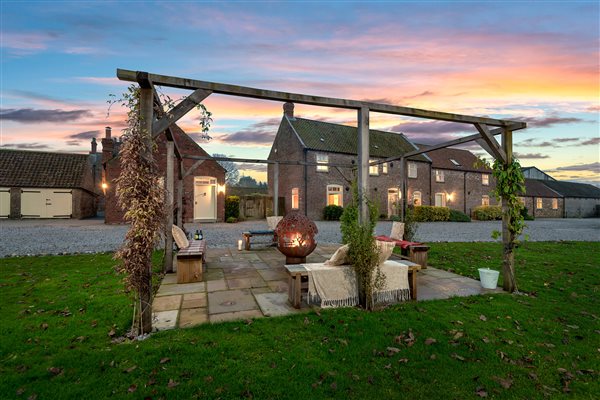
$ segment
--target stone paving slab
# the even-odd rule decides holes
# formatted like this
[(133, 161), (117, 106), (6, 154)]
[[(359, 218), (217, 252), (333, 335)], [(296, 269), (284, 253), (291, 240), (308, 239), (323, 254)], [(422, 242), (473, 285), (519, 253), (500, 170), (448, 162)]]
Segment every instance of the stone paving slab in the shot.
[(181, 305), (182, 295), (172, 295), (168, 296), (156, 297), (153, 302), (152, 306), (152, 310), (155, 312), (173, 310), (178, 310)]
[(206, 308), (190, 308), (188, 309), (182, 309), (179, 318), (179, 327), (182, 328), (190, 327), (208, 322), (208, 314)]
[(246, 310), (248, 311), (227, 312), (229, 313), (213, 314), (209, 315), (209, 319), (211, 323), (215, 323), (228, 321), (232, 321), (236, 320), (257, 318), (264, 317), (260, 310)]
[(168, 273), (163, 277), (162, 284), (173, 284), (177, 283), (177, 275), (174, 273)]
[(259, 277), (255, 278), (240, 278), (226, 279), (227, 283), (229, 289), (245, 289), (263, 287), (267, 286), (265, 281)]
[(165, 284), (161, 285), (156, 295), (157, 296), (166, 296), (170, 295), (190, 293), (203, 292), (205, 291), (205, 282), (195, 282), (197, 283), (179, 284)]
[(263, 314), (268, 317), (288, 315), (294, 313), (301, 311), (296, 309), (289, 305), (287, 293), (265, 293), (255, 295), (256, 300)]
[(217, 280), (207, 281), (207, 292), (212, 292), (226, 290), (228, 289), (225, 279), (221, 279)]
[(238, 290), (231, 290), (215, 292), (212, 292), (208, 294), (209, 315), (232, 312), (252, 310), (258, 309), (258, 306), (250, 290), (246, 289), (242, 289)]
[(168, 311), (154, 312), (153, 315), (153, 328), (159, 331), (162, 330), (172, 329), (176, 327), (177, 320), (179, 312), (179, 310), (172, 310)]
[(183, 295), (183, 301), (180, 308), (185, 309), (194, 308), (207, 307), (207, 293), (192, 293)]
[(267, 285), (271, 290), (273, 292), (283, 293), (287, 293), (288, 291), (288, 283), (287, 279), (283, 281), (281, 280), (271, 281), (267, 281)]

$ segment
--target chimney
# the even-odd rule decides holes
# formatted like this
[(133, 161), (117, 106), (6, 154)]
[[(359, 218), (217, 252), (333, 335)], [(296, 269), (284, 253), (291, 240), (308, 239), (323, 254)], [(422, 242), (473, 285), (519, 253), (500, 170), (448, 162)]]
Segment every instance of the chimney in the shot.
[(294, 116), (294, 104), (290, 102), (286, 102), (283, 106), (284, 114), (286, 116), (290, 119), (292, 120), (295, 119)]
[(96, 154), (97, 152), (97, 143), (96, 138), (92, 138), (91, 143), (91, 149), (90, 154)]
[(114, 143), (112, 138), (111, 137), (111, 129), (110, 127), (106, 127), (105, 132), (105, 136), (102, 140), (102, 161), (103, 163), (113, 158)]

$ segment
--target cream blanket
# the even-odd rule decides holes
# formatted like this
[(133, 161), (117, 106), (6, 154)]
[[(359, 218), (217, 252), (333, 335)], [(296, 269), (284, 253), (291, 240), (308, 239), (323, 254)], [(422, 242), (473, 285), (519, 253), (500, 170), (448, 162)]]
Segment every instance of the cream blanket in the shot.
[[(343, 307), (354, 306), (358, 304), (358, 291), (355, 273), (352, 266), (328, 266), (321, 263), (303, 265), (309, 273), (308, 304), (316, 304), (324, 308), (329, 307)], [(408, 279), (408, 267), (402, 263), (388, 260), (381, 267), (382, 272), (385, 276), (385, 286), (373, 295), (375, 303), (391, 303), (410, 299), (410, 295)]]

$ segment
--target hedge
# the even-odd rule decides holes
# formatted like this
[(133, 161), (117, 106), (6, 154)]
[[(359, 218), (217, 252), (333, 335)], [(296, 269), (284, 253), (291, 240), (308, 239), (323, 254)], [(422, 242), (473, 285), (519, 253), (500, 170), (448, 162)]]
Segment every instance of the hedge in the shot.
[(502, 206), (478, 206), (473, 209), (473, 215), (475, 219), (484, 221), (489, 220), (502, 220)]
[(470, 222), (471, 218), (467, 215), (457, 210), (451, 209), (450, 208), (450, 212), (449, 221), (456, 222)]
[(324, 208), (323, 212), (323, 216), (324, 220), (335, 221), (341, 220), (340, 219), (340, 218), (344, 210), (342, 206), (333, 205), (329, 205)]
[(240, 196), (228, 196), (225, 200), (225, 219), (227, 222), (230, 218), (239, 219), (240, 209)]
[(449, 208), (445, 207), (431, 206), (414, 206), (414, 217), (416, 221), (421, 222), (449, 221), (450, 216), (450, 212)]

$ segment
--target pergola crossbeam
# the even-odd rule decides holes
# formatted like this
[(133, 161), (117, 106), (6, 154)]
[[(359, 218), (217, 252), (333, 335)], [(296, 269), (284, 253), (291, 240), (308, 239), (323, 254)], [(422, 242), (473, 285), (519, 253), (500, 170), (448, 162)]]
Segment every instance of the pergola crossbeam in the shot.
[(494, 126), (505, 127), (511, 126), (511, 130), (525, 129), (525, 124), (521, 122), (482, 117), (428, 110), (364, 101), (309, 95), (287, 92), (260, 89), (242, 86), (211, 82), (121, 69), (117, 69), (117, 76), (120, 80), (138, 82), (140, 76), (144, 76), (156, 85), (185, 89), (202, 89), (216, 93), (230, 95), (268, 100), (300, 103), (305, 104), (358, 110), (366, 108), (372, 112), (376, 112), (452, 122), (473, 124), (478, 123)]

